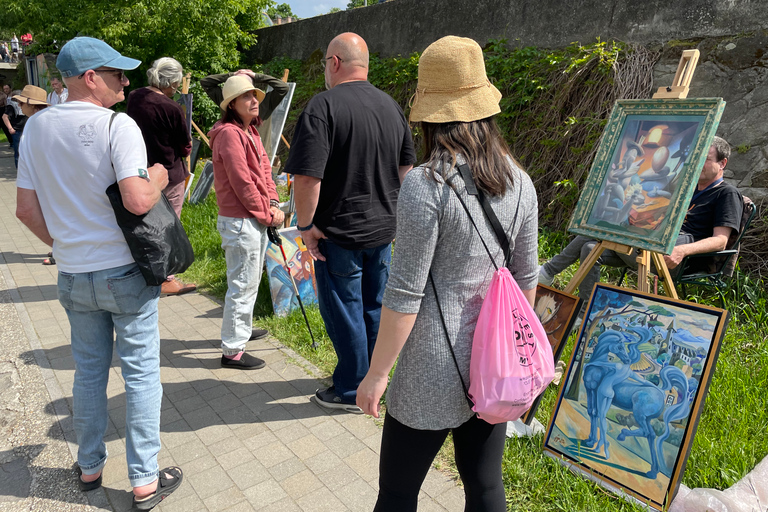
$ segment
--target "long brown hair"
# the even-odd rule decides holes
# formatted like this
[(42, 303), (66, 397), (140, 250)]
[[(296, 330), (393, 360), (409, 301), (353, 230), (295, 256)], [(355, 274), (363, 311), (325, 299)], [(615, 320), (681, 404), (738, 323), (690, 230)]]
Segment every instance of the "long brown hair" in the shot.
[(468, 122), (433, 123), (421, 122), (425, 160), (425, 165), (433, 178), (437, 179), (438, 167), (443, 180), (457, 163), (456, 158), (459, 154), (465, 158), (471, 170), (476, 186), (489, 196), (499, 196), (505, 194), (508, 188), (513, 186), (514, 181), (507, 157), (511, 157), (517, 166), (521, 167), (517, 161), (512, 157), (510, 149), (498, 130), (494, 116), (476, 121)]

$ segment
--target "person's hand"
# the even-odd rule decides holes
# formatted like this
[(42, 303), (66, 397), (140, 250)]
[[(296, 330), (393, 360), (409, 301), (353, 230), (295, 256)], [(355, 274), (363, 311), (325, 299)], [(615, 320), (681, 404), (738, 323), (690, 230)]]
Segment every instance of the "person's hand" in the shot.
[(273, 220), (271, 226), (274, 227), (281, 227), (284, 222), (285, 218), (283, 211), (276, 207), (270, 207), (270, 211), (273, 215)]
[(255, 74), (252, 70), (246, 69), (240, 69), (233, 74), (236, 76), (246, 76), (252, 79), (255, 78)]
[(159, 163), (155, 164), (147, 169), (150, 178), (150, 182), (155, 184), (161, 191), (165, 189), (169, 183), (167, 169)]
[(677, 267), (685, 256), (682, 246), (676, 246), (673, 251), (670, 255), (664, 255), (664, 259), (668, 269), (673, 269)]
[(386, 375), (379, 377), (373, 375), (369, 372), (358, 387), (356, 398), (356, 404), (362, 409), (363, 413), (379, 419), (380, 403), (381, 397), (385, 391), (388, 383), (388, 379)]
[(318, 243), (320, 239), (324, 239), (327, 238), (320, 229), (314, 226), (310, 230), (301, 232), (302, 239), (310, 254), (314, 261), (315, 260), (326, 261), (326, 259), (322, 254), (319, 249)]

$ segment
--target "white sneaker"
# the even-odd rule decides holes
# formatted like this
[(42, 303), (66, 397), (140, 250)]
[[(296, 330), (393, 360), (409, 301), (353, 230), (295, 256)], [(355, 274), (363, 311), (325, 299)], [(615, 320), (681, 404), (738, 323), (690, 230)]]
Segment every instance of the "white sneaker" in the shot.
[(555, 276), (551, 276), (544, 271), (543, 265), (539, 267), (538, 283), (544, 285), (551, 286)]

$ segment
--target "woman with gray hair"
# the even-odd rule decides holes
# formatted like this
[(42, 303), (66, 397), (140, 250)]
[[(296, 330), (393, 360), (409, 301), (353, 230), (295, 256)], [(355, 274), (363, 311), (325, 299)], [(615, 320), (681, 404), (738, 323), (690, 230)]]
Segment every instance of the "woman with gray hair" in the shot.
[[(141, 130), (146, 145), (148, 166), (160, 163), (168, 170), (169, 185), (162, 191), (179, 217), (184, 199), (185, 180), (189, 173), (184, 164), (184, 158), (191, 153), (191, 138), (186, 126), (185, 117), (180, 105), (172, 99), (182, 80), (183, 68), (179, 62), (169, 57), (164, 57), (155, 61), (147, 71), (149, 86), (132, 91), (127, 100), (127, 114), (136, 121)], [(196, 285), (185, 285), (171, 276), (161, 287), (161, 293), (165, 295), (176, 295), (190, 292), (196, 289)]]

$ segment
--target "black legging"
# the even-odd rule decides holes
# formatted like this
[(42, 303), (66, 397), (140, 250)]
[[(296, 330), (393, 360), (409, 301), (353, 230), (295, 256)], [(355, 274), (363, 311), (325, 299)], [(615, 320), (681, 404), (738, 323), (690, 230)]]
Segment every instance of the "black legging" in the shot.
[(474, 416), (458, 428), (439, 430), (417, 430), (404, 425), (388, 413), (385, 417), (381, 444), (379, 492), (374, 512), (405, 512), (417, 510), (419, 490), (434, 458), (443, 444), (448, 434), (452, 429), (457, 467), (464, 486), (466, 500), (465, 511), (480, 512), (505, 512), (506, 506), (501, 464), (505, 440), (506, 423), (492, 425)]

